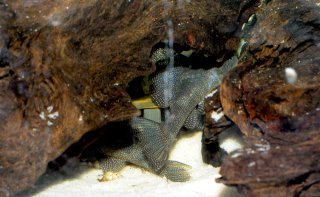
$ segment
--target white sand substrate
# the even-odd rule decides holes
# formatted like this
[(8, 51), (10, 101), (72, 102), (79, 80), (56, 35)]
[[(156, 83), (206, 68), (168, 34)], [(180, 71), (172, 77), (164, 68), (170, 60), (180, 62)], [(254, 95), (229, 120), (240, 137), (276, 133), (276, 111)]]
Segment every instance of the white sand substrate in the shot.
[(177, 197), (207, 197), (236, 197), (238, 195), (235, 189), (216, 183), (215, 179), (219, 177), (219, 168), (215, 168), (202, 162), (201, 153), (201, 131), (196, 133), (184, 135), (177, 143), (170, 155), (170, 159), (178, 161), (192, 166), (190, 173), (192, 177), (190, 181), (182, 183), (172, 182), (134, 166), (127, 166), (121, 173), (117, 179), (107, 182), (99, 182), (97, 178), (101, 177), (102, 171), (91, 167), (84, 163), (80, 163), (75, 159), (70, 161), (59, 172), (48, 172), (42, 176), (36, 184), (33, 189), (20, 195), (22, 196), (45, 197), (85, 197), (89, 196), (98, 197), (160, 197), (164, 196)]

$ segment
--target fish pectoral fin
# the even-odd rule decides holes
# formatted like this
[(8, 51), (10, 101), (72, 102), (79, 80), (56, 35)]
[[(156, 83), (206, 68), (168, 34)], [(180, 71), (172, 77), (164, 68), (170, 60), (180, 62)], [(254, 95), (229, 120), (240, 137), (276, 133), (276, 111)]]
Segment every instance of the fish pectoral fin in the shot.
[(190, 166), (177, 161), (168, 160), (165, 165), (163, 169), (160, 174), (161, 176), (165, 176), (168, 179), (174, 182), (185, 182), (189, 180), (190, 180), (191, 176), (190, 177), (189, 171), (192, 167)]
[(148, 160), (155, 170), (156, 171), (164, 165), (163, 163), (167, 160), (168, 156), (169, 148), (167, 139), (164, 139), (162, 133), (160, 126), (160, 124), (154, 121), (147, 119), (139, 117), (135, 117), (134, 119), (133, 117), (130, 123), (134, 134), (137, 137), (139, 145), (143, 151), (147, 160)]

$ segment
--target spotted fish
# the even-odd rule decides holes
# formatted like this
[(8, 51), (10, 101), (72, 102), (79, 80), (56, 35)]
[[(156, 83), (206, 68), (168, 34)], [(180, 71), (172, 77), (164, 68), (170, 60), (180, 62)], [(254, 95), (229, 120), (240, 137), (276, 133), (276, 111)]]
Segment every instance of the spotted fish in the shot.
[(136, 139), (132, 145), (121, 149), (114, 150), (107, 147), (102, 147), (102, 152), (108, 157), (101, 162), (101, 166), (104, 172), (118, 172), (124, 167), (126, 163), (131, 163), (144, 168), (173, 181), (186, 181), (191, 178), (188, 172), (189, 166), (180, 162), (168, 160), (168, 154), (181, 128), (184, 126), (191, 128), (199, 127), (199, 116), (204, 113), (203, 104), (203, 100), (208, 93), (218, 87), (225, 73), (229, 71), (233, 66), (237, 64), (237, 58), (233, 57), (224, 63), (222, 67), (218, 68), (213, 68), (209, 70), (200, 69), (194, 70), (182, 67), (174, 67), (159, 74), (153, 79), (154, 87), (154, 93), (152, 96), (153, 101), (161, 107), (169, 109), (169, 115), (161, 124), (144, 118), (138, 117), (132, 118), (129, 123), (134, 137)]

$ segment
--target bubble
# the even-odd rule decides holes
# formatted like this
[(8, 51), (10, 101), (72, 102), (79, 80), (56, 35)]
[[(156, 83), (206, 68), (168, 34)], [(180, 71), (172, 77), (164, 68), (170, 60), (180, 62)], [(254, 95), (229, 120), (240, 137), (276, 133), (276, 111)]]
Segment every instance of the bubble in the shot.
[(292, 84), (294, 84), (296, 82), (297, 78), (297, 74), (296, 70), (290, 67), (286, 68), (285, 69), (285, 75), (287, 83)]

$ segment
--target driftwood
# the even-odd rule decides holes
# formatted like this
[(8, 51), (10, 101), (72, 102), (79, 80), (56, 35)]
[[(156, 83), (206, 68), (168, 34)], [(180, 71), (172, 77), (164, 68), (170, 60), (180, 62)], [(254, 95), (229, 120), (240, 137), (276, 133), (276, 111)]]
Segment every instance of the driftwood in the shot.
[(320, 1), (305, 1), (273, 0), (258, 10), (256, 14), (256, 23), (246, 36), (248, 46), (239, 65), (227, 75), (221, 87), (221, 100), (225, 114), (233, 120), (247, 137), (250, 142), (246, 148), (235, 153), (225, 159), (220, 172), (223, 176), (217, 181), (236, 186), (244, 196), (319, 196), (320, 184), (319, 146), (320, 140), (319, 134), (320, 122), (320, 55), (319, 51), (320, 43)]
[[(198, 53), (206, 54), (220, 60), (226, 54), (231, 54), (236, 48), (238, 40), (236, 35), (239, 31), (242, 23), (252, 11), (244, 9), (247, 1), (193, 1), (181, 3), (183, 1), (129, 1), (125, 0), (83, 1), (74, 0), (66, 1), (43, 1), (1, 0), (0, 5), (0, 195), (10, 195), (30, 187), (45, 170), (48, 162), (59, 156), (65, 149), (80, 138), (84, 133), (102, 126), (111, 121), (126, 119), (138, 114), (137, 110), (132, 106), (130, 98), (125, 90), (129, 81), (139, 76), (150, 74), (155, 68), (149, 61), (149, 56), (153, 46), (157, 43), (173, 37), (175, 42)], [(174, 30), (171, 36), (170, 27)]]
[(320, 138), (319, 131), (312, 131), (295, 134), (290, 133), (274, 136), (252, 141), (253, 145), (244, 149), (234, 153), (227, 159), (225, 159), (220, 172), (224, 177), (217, 180), (220, 182), (230, 185), (238, 186), (239, 191), (245, 196), (303, 196), (309, 194), (313, 194), (310, 196), (319, 196), (312, 190), (319, 187), (320, 175), (319, 173), (320, 149), (318, 145)]

